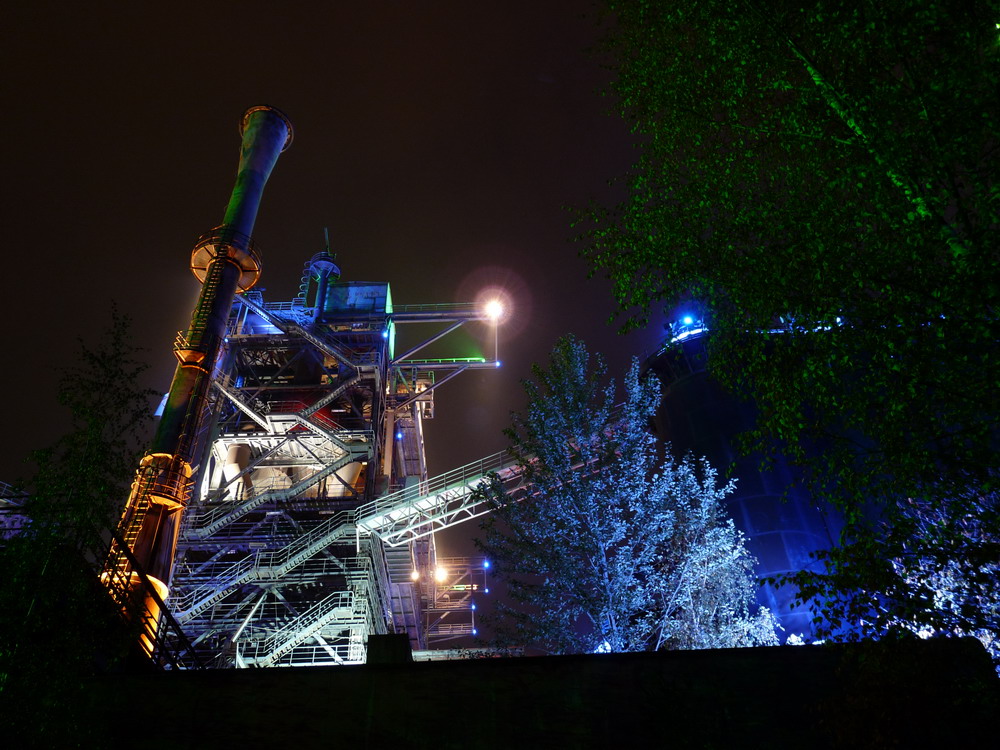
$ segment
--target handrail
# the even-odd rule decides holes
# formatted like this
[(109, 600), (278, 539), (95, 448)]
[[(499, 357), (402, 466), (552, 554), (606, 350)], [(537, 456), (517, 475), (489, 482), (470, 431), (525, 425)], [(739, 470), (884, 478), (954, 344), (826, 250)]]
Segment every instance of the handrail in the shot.
[(201, 514), (193, 520), (189, 533), (196, 537), (202, 538), (210, 535), (229, 522), (234, 521), (268, 502), (288, 500), (355, 460), (356, 456), (351, 453), (347, 453), (309, 476), (285, 487), (280, 487), (278, 482), (272, 481), (266, 489), (262, 488), (240, 503), (229, 503), (216, 506), (207, 513)]
[[(278, 630), (269, 635), (266, 639), (248, 645), (251, 647), (243, 652), (245, 658), (251, 650), (251, 658), (257, 666), (269, 666), (286, 653), (334, 620), (341, 626), (364, 625), (370, 608), (368, 580), (362, 580), (362, 591), (355, 585), (348, 590), (334, 592), (318, 602), (297, 617), (286, 623)], [(348, 575), (357, 579), (359, 573), (366, 579), (365, 571), (361, 570)], [(344, 616), (345, 609), (349, 614), (345, 620)]]
[[(130, 619), (134, 617), (136, 625), (152, 643), (150, 657), (160, 668), (204, 668), (203, 664), (175, 618), (163, 601), (141, 565), (115, 529), (111, 529), (110, 547), (106, 555), (107, 560), (102, 576), (108, 592), (120, 607), (123, 615)], [(136, 575), (143, 585), (143, 593), (151, 598), (160, 611), (154, 616), (145, 602), (145, 597), (135, 597), (131, 575)], [(179, 648), (168, 646), (165, 641), (167, 636), (178, 644)], [(124, 572), (120, 563), (122, 556), (128, 564), (128, 573)]]
[(256, 556), (256, 566), (261, 578), (274, 578), (278, 577), (304, 559), (327, 546), (336, 539), (354, 533), (354, 513), (349, 511), (341, 511), (318, 525), (289, 544), (277, 550), (266, 550), (258, 552)]
[(258, 413), (256, 408), (248, 401), (248, 397), (239, 390), (231, 385), (228, 377), (215, 380), (215, 385), (236, 407), (261, 427), (266, 430), (270, 428), (265, 416)]
[(238, 297), (239, 301), (261, 317), (269, 321), (277, 327), (300, 336), (349, 367), (356, 367), (351, 358), (351, 354), (342, 350), (339, 345), (320, 337), (289, 317), (283, 316), (244, 296)]
[(183, 621), (188, 619), (196, 612), (211, 604), (216, 597), (224, 595), (234, 586), (250, 579), (256, 561), (254, 556), (250, 556), (231, 565), (224, 580), (214, 577), (209, 581), (179, 596), (170, 597), (171, 608), (178, 620)]
[(256, 644), (256, 650), (263, 652), (268, 661), (273, 660), (287, 643), (307, 638), (324, 625), (326, 620), (332, 619), (337, 610), (353, 608), (353, 591), (335, 591), (318, 602), (280, 629), (269, 635), (267, 639)]
[(376, 516), (384, 516), (405, 507), (422, 498), (467, 485), (472, 481), (481, 479), (490, 472), (497, 472), (517, 466), (517, 461), (505, 450), (487, 456), (437, 476), (375, 499), (357, 508), (357, 519), (366, 519)]
[[(317, 413), (304, 417), (299, 412), (291, 416), (304, 427), (318, 433), (329, 440), (346, 453), (356, 455), (360, 454), (359, 446), (345, 441), (352, 440), (363, 443), (365, 454), (370, 453), (373, 436), (372, 430), (342, 430), (335, 423), (331, 424), (329, 420)], [(341, 439), (335, 432), (342, 435), (346, 439)]]
[(470, 302), (457, 302), (453, 303), (427, 303), (393, 304), (392, 313), (402, 313), (438, 311), (446, 311), (450, 312), (461, 311), (472, 311), (477, 309), (476, 303)]

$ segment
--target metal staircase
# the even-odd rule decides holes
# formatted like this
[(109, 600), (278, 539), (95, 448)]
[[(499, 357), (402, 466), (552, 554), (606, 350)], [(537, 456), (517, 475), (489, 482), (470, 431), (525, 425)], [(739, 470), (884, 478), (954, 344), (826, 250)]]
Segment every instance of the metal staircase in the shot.
[(363, 612), (360, 617), (355, 616), (357, 596), (352, 590), (335, 592), (318, 602), (300, 616), (292, 619), (280, 629), (263, 640), (250, 643), (243, 647), (242, 656), (244, 661), (248, 666), (267, 667), (272, 665), (301, 642), (310, 638), (335, 621), (346, 628), (365, 624), (366, 619)]
[(411, 574), (414, 569), (412, 555), (409, 546), (401, 546), (397, 547), (386, 547), (384, 551), (385, 563), (389, 582), (395, 584), (403, 584), (411, 582)]
[(226, 378), (216, 380), (215, 385), (237, 408), (257, 424), (265, 430), (270, 430), (270, 425), (266, 417), (258, 413), (253, 404), (250, 402), (248, 397), (239, 390), (233, 387)]
[(237, 520), (268, 503), (290, 500), (353, 461), (358, 460), (354, 453), (346, 453), (335, 461), (296, 483), (284, 488), (275, 489), (271, 488), (261, 490), (239, 503), (228, 503), (217, 506), (210, 511), (194, 518), (188, 534), (195, 538), (206, 538), (220, 531), (224, 526)]
[(207, 582), (193, 589), (186, 591), (171, 599), (172, 607), (178, 620), (182, 622), (189, 621), (206, 608), (217, 602), (241, 585), (256, 580), (276, 580), (314, 555), (338, 541), (356, 535), (356, 528), (351, 522), (353, 514), (345, 511), (333, 516), (284, 547), (273, 551), (263, 550), (228, 566), (217, 573), (212, 574)]
[(343, 394), (347, 389), (357, 383), (360, 379), (360, 372), (356, 371), (349, 377), (343, 380), (337, 387), (326, 394), (310, 406), (300, 412), (300, 416), (307, 419), (311, 416)]
[(358, 566), (348, 574), (348, 590), (334, 592), (318, 602), (304, 612), (284, 623), (282, 627), (262, 639), (246, 644), (242, 650), (243, 661), (249, 666), (265, 667), (272, 666), (301, 643), (332, 627), (336, 630), (352, 632), (360, 640), (370, 631), (373, 623), (372, 608), (378, 601), (375, 582), (370, 558), (356, 558), (353, 562)]
[[(490, 510), (486, 502), (474, 494), (489, 473), (494, 472), (509, 487), (516, 487), (522, 476), (521, 468), (504, 451), (489, 456), (362, 506), (355, 511), (343, 511), (322, 522), (284, 547), (274, 550), (262, 550), (236, 563), (214, 564), (203, 569), (199, 577), (208, 576), (207, 582), (170, 599), (179, 622), (188, 621), (241, 585), (256, 580), (279, 580), (296, 567), (333, 544), (362, 533), (376, 535), (386, 544), (386, 567), (391, 583), (408, 583), (412, 565), (407, 542), (485, 514)], [(335, 471), (332, 464), (300, 484), (319, 479), (319, 474)], [(291, 497), (301, 491), (294, 485), (278, 493)], [(234, 519), (226, 517), (215, 520), (218, 527)]]

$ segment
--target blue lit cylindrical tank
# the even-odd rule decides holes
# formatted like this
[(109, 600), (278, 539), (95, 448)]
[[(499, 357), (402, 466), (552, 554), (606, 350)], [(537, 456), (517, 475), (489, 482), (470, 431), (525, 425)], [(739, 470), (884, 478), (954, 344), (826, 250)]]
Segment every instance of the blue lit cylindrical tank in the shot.
[[(760, 471), (760, 455), (740, 456), (736, 449), (736, 435), (753, 427), (754, 406), (729, 394), (707, 373), (706, 333), (697, 320), (686, 319), (676, 327), (674, 342), (649, 359), (646, 365), (662, 382), (663, 397), (653, 425), (659, 438), (669, 441), (677, 458), (689, 453), (706, 459), (719, 471), (720, 479), (728, 475), (737, 478), (736, 490), (727, 499), (728, 510), (738, 528), (747, 536), (747, 546), (759, 562), (756, 575), (764, 577), (805, 569), (817, 569), (818, 564), (810, 558), (810, 552), (831, 547), (840, 529), (833, 510), (819, 506), (803, 486), (793, 467), (779, 456), (768, 471)], [(809, 640), (812, 636), (812, 615), (807, 606), (791, 606), (796, 592), (793, 588), (763, 585), (757, 601), (773, 610), (784, 630), (780, 635), (782, 642), (795, 633)]]

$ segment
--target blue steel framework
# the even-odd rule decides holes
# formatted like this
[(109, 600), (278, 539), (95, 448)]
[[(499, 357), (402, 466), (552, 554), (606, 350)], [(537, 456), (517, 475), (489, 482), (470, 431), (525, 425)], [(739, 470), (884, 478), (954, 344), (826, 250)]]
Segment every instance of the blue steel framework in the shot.
[[(406, 631), (415, 651), (474, 631), (474, 598), (484, 587), (483, 564), (469, 559), (437, 560), (432, 532), (484, 513), (469, 491), (488, 470), (505, 469), (502, 459), (487, 461), (429, 480), (424, 457), (422, 420), (432, 417), (435, 388), (466, 369), (495, 368), (499, 363), (482, 359), (416, 359), (422, 348), (469, 321), (488, 320), (486, 312), (471, 305), (393, 306), (388, 283), (342, 282), (332, 256), (320, 252), (307, 265), (300, 296), (288, 303), (267, 303), (257, 291), (239, 296), (230, 316), (210, 395), (210, 410), (194, 496), (187, 509), (178, 542), (168, 606), (203, 662), (219, 667), (355, 664), (364, 662), (369, 634)], [(397, 327), (409, 323), (437, 323), (442, 329), (399, 355), (394, 352)]]

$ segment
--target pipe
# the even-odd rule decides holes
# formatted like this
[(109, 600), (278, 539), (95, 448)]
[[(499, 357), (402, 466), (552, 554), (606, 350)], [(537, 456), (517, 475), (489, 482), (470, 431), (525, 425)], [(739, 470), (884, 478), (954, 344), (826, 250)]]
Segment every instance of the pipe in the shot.
[[(192, 252), (191, 269), (203, 284), (191, 321), (190, 329), (180, 334), (174, 351), (178, 362), (159, 426), (150, 449), (140, 465), (122, 520), (123, 538), (163, 599), (167, 598), (180, 520), (192, 490), (192, 466), (207, 405), (207, 395), (236, 292), (250, 290), (260, 277), (260, 260), (250, 240), (263, 189), (280, 153), (290, 145), (294, 133), (287, 117), (277, 109), (265, 105), (249, 108), (241, 121), (242, 143), (237, 177), (222, 224), (201, 237)], [(113, 552), (108, 564), (123, 570), (129, 566), (123, 554)], [(133, 589), (143, 586), (135, 572), (130, 574)]]
[(329, 252), (329, 245), (328, 240), (326, 250), (316, 254), (310, 259), (309, 268), (309, 273), (317, 275), (318, 281), (313, 318), (314, 322), (321, 322), (326, 308), (326, 300), (331, 277), (335, 281), (340, 278), (340, 268), (335, 264), (335, 259)]

